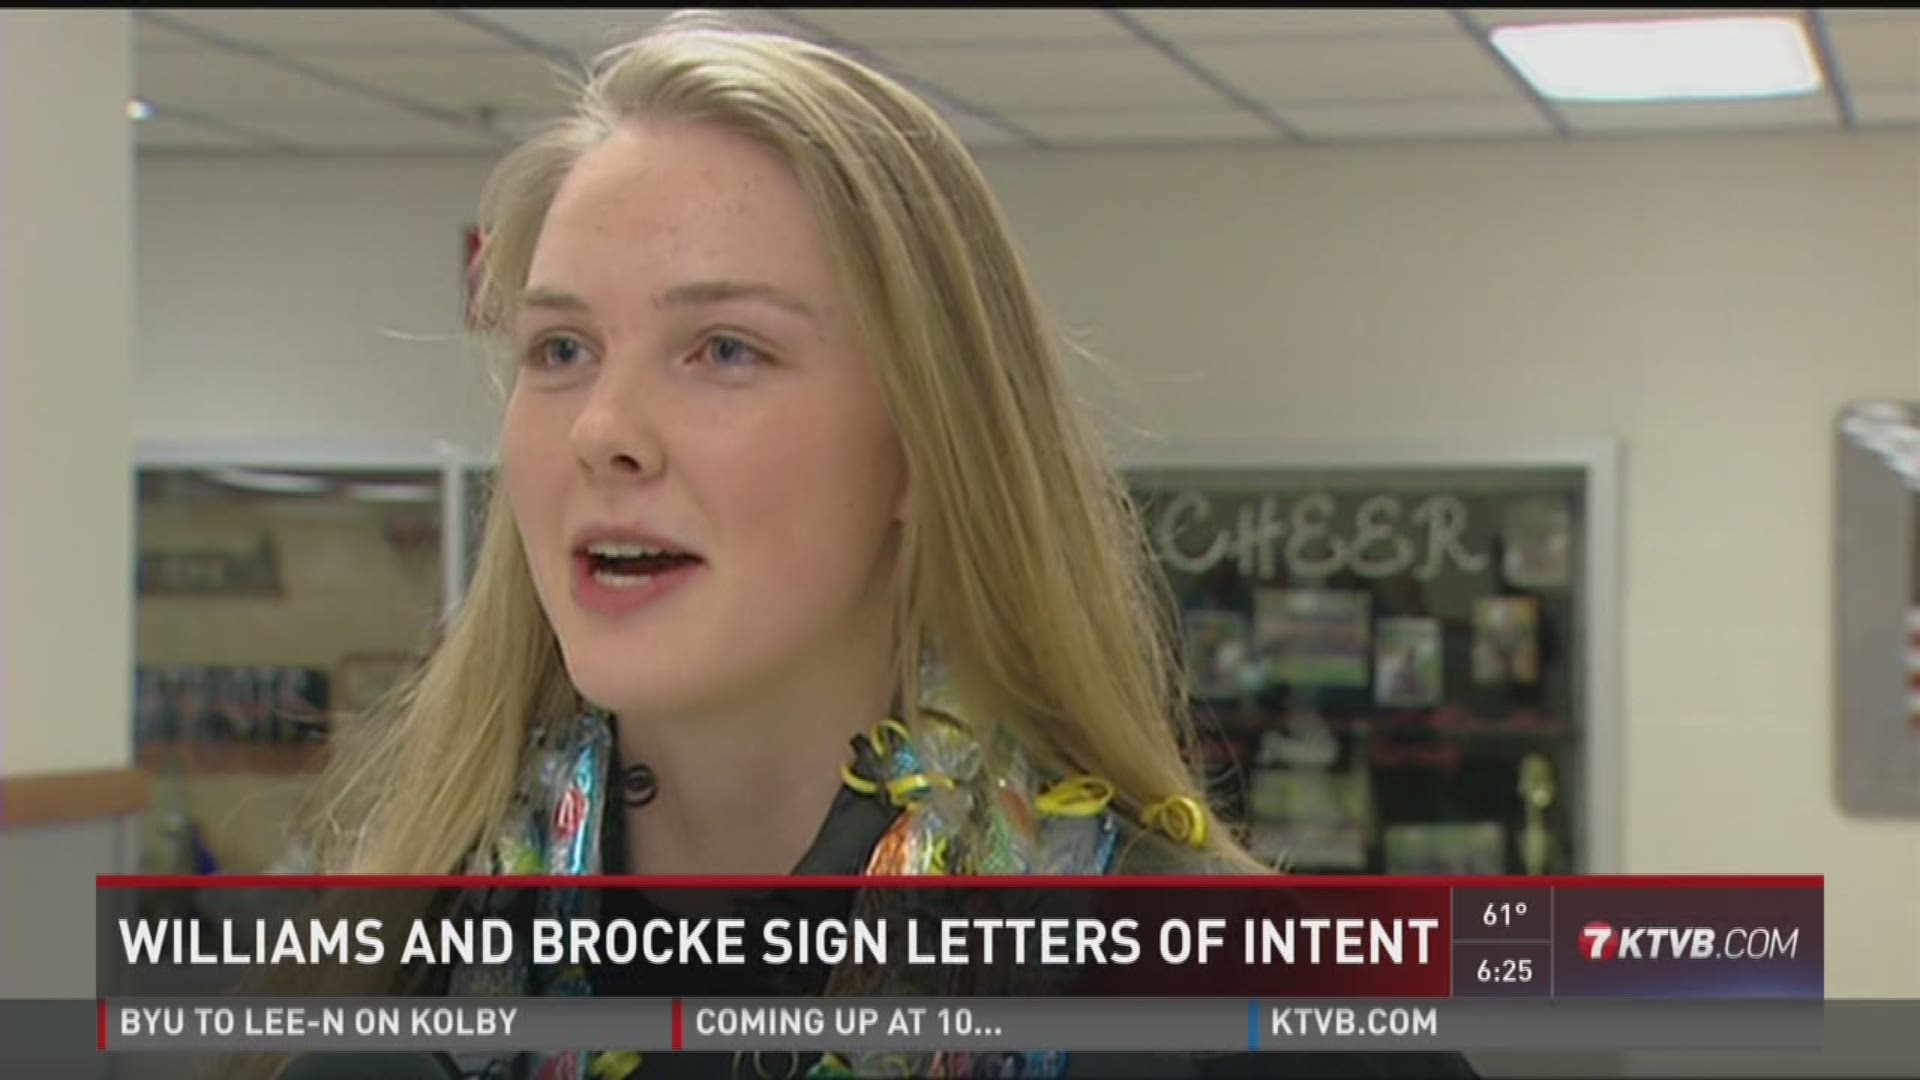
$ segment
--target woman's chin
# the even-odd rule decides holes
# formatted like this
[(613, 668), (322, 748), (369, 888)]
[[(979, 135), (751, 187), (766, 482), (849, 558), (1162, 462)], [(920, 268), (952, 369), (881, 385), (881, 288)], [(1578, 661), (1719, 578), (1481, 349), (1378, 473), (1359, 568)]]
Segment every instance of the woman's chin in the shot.
[(657, 656), (644, 667), (633, 662), (630, 654), (623, 658), (591, 658), (568, 656), (567, 669), (573, 688), (590, 703), (615, 713), (662, 713), (690, 708), (704, 696), (683, 664), (677, 669)]

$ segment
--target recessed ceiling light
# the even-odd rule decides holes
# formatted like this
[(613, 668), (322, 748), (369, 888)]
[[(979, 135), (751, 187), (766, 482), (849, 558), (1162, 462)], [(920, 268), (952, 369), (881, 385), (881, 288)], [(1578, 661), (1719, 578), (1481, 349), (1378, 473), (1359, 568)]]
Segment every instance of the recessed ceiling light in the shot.
[(151, 104), (141, 99), (133, 99), (128, 102), (127, 113), (128, 118), (135, 121), (142, 121), (150, 119), (153, 113)]
[(1783, 16), (1568, 23), (1501, 27), (1491, 32), (1492, 43), (1545, 98), (1569, 102), (1637, 102), (1758, 98), (1804, 94), (1819, 90), (1822, 79), (1800, 20)]

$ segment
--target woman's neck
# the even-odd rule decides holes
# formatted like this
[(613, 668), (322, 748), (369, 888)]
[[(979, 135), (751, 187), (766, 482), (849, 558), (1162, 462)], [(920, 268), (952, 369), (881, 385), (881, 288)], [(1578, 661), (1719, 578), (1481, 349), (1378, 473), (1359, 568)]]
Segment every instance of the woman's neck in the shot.
[(624, 812), (629, 871), (644, 875), (788, 874), (809, 850), (841, 786), (841, 767), (851, 756), (850, 740), (887, 715), (886, 671), (852, 677), (818, 670), (771, 694), (720, 709), (670, 716), (620, 715), (617, 726), (622, 761), (648, 765), (657, 780), (657, 794), (644, 807), (626, 808), (616, 787), (610, 794), (609, 810)]

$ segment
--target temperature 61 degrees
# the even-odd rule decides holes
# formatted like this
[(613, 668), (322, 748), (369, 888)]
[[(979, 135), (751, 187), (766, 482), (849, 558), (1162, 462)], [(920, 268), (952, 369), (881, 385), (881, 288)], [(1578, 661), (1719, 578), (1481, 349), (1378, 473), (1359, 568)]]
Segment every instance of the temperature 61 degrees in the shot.
[(1492, 902), (1487, 904), (1481, 920), (1484, 926), (1491, 928), (1511, 926), (1517, 919), (1524, 919), (1529, 911), (1528, 900), (1510, 900), (1508, 901)]
[(1490, 889), (1456, 888), (1453, 892), (1452, 905), (1454, 937), (1455, 942), (1476, 941), (1548, 941), (1551, 935), (1551, 892), (1545, 888)]

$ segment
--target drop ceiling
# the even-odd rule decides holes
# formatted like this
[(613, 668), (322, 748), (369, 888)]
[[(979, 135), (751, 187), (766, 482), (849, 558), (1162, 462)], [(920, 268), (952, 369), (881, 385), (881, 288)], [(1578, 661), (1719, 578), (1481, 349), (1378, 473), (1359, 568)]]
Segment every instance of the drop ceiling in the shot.
[[(1646, 18), (1690, 9), (1011, 9), (799, 9), (735, 9), (737, 21), (840, 46), (905, 81), (936, 105), (975, 150), (1044, 150), (1119, 145), (1345, 143), (1358, 141), (1600, 137), (1627, 134), (1848, 130), (1920, 126), (1920, 12), (1880, 9), (1756, 9), (1804, 19), (1827, 79), (1819, 94), (1759, 101), (1636, 105), (1556, 105), (1539, 99), (1487, 42), (1499, 26), (1548, 20)], [(568, 106), (563, 74), (580, 71), (590, 56), (656, 24), (667, 12), (650, 9), (227, 10), (142, 9), (135, 11), (135, 87), (154, 113), (137, 127), (143, 153), (493, 153)]]

